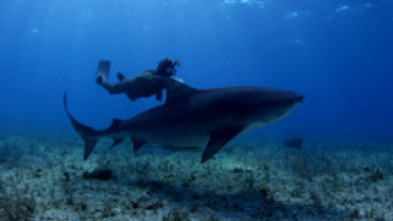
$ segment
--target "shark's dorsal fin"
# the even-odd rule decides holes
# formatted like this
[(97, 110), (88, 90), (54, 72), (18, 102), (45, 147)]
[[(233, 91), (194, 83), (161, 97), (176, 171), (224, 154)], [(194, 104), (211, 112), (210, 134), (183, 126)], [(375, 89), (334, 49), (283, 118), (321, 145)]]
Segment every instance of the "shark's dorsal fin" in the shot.
[(122, 121), (123, 120), (117, 119), (116, 118), (114, 119), (113, 120), (109, 128), (114, 128), (118, 126)]
[(134, 151), (139, 149), (148, 142), (145, 141), (145, 140), (133, 137), (131, 137), (131, 138), (133, 145), (133, 149)]
[(197, 90), (197, 89), (191, 87), (178, 80), (172, 78), (168, 78), (170, 79), (167, 84), (166, 89), (166, 100), (165, 102), (166, 104), (171, 103), (175, 101), (184, 96), (188, 95), (193, 92)]
[(201, 159), (201, 163), (203, 163), (209, 159), (216, 153), (228, 142), (233, 138), (239, 134), (244, 128), (245, 127), (232, 127), (228, 128), (221, 129), (214, 131), (210, 134), (210, 138), (208, 143), (205, 149)]

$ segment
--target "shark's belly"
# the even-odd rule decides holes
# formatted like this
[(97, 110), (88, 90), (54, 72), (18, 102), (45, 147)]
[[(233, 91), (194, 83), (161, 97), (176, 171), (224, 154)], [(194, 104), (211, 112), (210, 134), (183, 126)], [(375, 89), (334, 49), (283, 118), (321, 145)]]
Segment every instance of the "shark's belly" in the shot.
[(147, 131), (139, 131), (136, 136), (140, 139), (142, 139), (151, 145), (163, 146), (180, 147), (189, 147), (204, 146), (207, 144), (211, 134), (207, 131), (196, 130), (195, 128), (186, 127), (182, 127), (176, 128), (170, 127), (163, 130), (155, 129)]
[(156, 109), (148, 115), (135, 118), (132, 127), (132, 131), (136, 138), (140, 139), (151, 145), (169, 146), (176, 147), (185, 147), (206, 146), (210, 138), (210, 134), (215, 131), (227, 128), (239, 126), (239, 120), (234, 118), (233, 114), (221, 111), (218, 107), (205, 108), (191, 108), (192, 105), (188, 104), (180, 105), (180, 104), (172, 108)]

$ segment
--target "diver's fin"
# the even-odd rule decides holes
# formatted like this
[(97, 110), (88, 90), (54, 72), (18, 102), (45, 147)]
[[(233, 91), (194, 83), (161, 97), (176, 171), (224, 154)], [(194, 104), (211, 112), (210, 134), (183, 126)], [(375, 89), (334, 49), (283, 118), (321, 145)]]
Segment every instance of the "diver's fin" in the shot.
[(89, 156), (93, 150), (98, 140), (97, 136), (97, 131), (92, 128), (91, 128), (80, 123), (73, 118), (69, 112), (67, 104), (67, 96), (65, 92), (63, 99), (63, 103), (67, 114), (70, 119), (72, 124), (74, 128), (79, 134), (83, 139), (85, 144), (84, 147), (84, 160), (86, 160)]
[(122, 121), (123, 120), (117, 119), (113, 119), (113, 120), (109, 128), (112, 129), (118, 126)]
[(141, 139), (140, 139), (133, 137), (131, 138), (133, 145), (133, 150), (137, 150), (141, 148), (141, 147), (147, 143), (147, 142)]
[(123, 81), (125, 78), (126, 77), (122, 74), (124, 73), (118, 72), (117, 75), (117, 77), (119, 81)]
[(215, 131), (213, 131), (210, 135), (210, 139), (204, 151), (201, 159), (201, 163), (203, 163), (208, 160), (216, 153), (228, 142), (233, 138), (239, 134), (244, 128), (245, 127), (230, 127), (232, 128), (227, 128)]
[(106, 81), (109, 74), (110, 68), (110, 64), (111, 62), (107, 60), (103, 60), (99, 62), (97, 70), (96, 79), (96, 80), (98, 84), (102, 84), (102, 82)]

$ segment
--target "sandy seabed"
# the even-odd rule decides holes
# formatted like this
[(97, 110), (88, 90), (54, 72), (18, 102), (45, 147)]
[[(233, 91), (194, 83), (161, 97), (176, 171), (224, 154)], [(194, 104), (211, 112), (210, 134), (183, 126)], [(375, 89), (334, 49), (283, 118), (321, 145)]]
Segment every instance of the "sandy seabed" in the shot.
[[(51, 136), (42, 136), (2, 134), (0, 138), (0, 220), (255, 220), (393, 220), (393, 144), (388, 142), (373, 143), (359, 142), (305, 142), (302, 149), (290, 149), (283, 147), (282, 141), (239, 139), (232, 141), (210, 160), (203, 164), (199, 163), (202, 150), (170, 151), (146, 148), (133, 153), (131, 143), (127, 141), (111, 150), (107, 148), (111, 143), (110, 139), (101, 141), (91, 156), (87, 161), (83, 161), (83, 142), (77, 135)], [(102, 179), (94, 178), (98, 174)]]

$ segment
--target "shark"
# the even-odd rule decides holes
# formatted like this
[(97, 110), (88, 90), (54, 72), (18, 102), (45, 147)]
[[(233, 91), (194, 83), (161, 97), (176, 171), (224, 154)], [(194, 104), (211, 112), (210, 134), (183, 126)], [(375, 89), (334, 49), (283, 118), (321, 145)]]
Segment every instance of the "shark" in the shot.
[(201, 89), (193, 88), (177, 81), (175, 86), (166, 89), (166, 102), (125, 120), (115, 119), (107, 129), (98, 130), (80, 123), (70, 113), (67, 103), (67, 94), (64, 93), (63, 101), (65, 110), (74, 128), (84, 141), (84, 161), (90, 156), (99, 139), (106, 137), (113, 140), (112, 148), (127, 138), (131, 139), (134, 151), (146, 146), (156, 146), (176, 148), (204, 147), (200, 162), (203, 163), (210, 159), (224, 146), (232, 139), (240, 134), (280, 120), (292, 112), (304, 99), (303, 95), (295, 92), (259, 87), (236, 87)]

